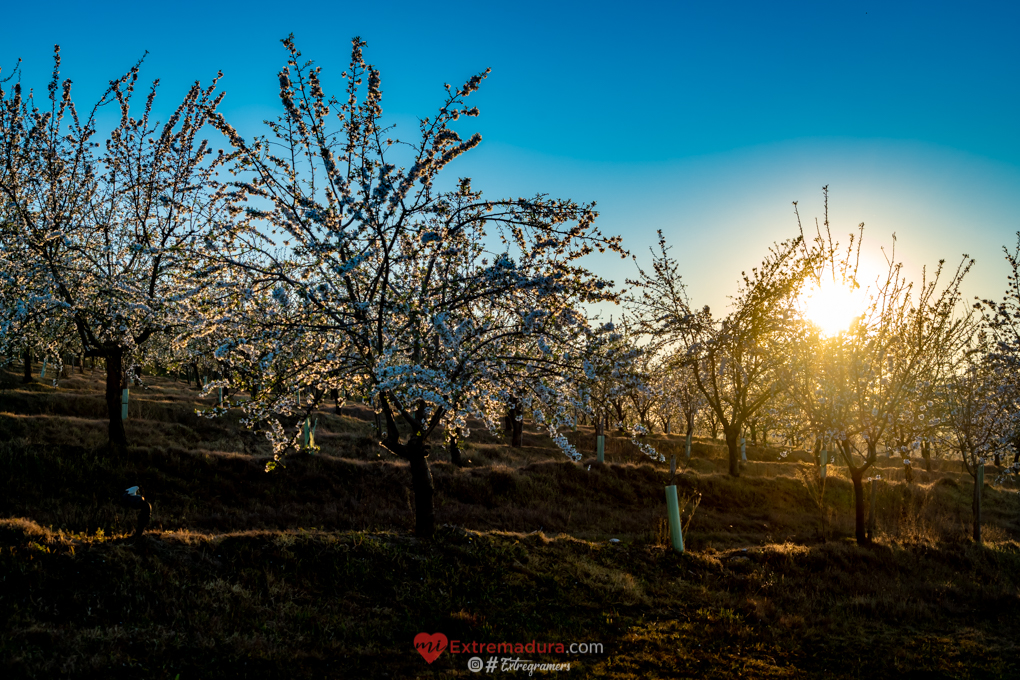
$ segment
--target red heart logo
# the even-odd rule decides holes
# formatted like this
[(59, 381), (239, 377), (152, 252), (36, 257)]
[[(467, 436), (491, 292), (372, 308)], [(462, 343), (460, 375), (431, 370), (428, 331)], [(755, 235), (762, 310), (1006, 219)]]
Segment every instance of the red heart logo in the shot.
[(441, 633), (429, 634), (422, 632), (415, 636), (414, 641), (414, 646), (426, 661), (430, 664), (437, 659), (446, 648), (448, 643), (447, 635)]

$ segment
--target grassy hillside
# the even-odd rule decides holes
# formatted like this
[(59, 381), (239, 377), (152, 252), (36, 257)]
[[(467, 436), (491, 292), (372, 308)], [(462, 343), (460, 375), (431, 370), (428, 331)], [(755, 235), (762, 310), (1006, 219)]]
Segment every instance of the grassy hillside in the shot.
[[(905, 483), (899, 466), (886, 463), (878, 489), (878, 544), (864, 549), (853, 544), (851, 485), (837, 472), (820, 489), (810, 466), (752, 447), (742, 479), (726, 477), (722, 445), (702, 439), (679, 485), (684, 496), (700, 496), (683, 557), (666, 548), (664, 497), (665, 466), (652, 463), (624, 438), (609, 439), (606, 465), (568, 462), (541, 433), (528, 429), (524, 449), (511, 449), (500, 436), (476, 431), (466, 449), (469, 466), (456, 469), (439, 449), (433, 459), (439, 532), (432, 542), (414, 539), (407, 466), (374, 444), (370, 410), (357, 405), (318, 414), (321, 455), (296, 458), (271, 475), (262, 471), (269, 452), (264, 440), (238, 429), (236, 419), (207, 420), (193, 412), (204, 405), (193, 388), (167, 378), (146, 378), (148, 389), (132, 388), (128, 453), (117, 457), (106, 449), (101, 374), (74, 375), (59, 384), (20, 384), (16, 365), (0, 387), (0, 661), (12, 677), (276, 678), (469, 677), (467, 655), (445, 653), (428, 665), (412, 647), (415, 634), (440, 632), (463, 642), (601, 642), (603, 653), (536, 657), (572, 665), (562, 677), (642, 678), (647, 677), (1020, 677), (1012, 626), (1020, 611), (1020, 503), (1014, 488), (985, 488), (985, 546), (969, 543), (971, 479), (949, 460)], [(152, 530), (137, 546), (127, 535), (135, 519), (115, 502), (124, 488), (137, 483), (153, 505)], [(659, 436), (652, 442), (668, 454), (681, 448), (682, 438)], [(594, 435), (584, 428), (570, 435), (584, 450), (594, 451)]]

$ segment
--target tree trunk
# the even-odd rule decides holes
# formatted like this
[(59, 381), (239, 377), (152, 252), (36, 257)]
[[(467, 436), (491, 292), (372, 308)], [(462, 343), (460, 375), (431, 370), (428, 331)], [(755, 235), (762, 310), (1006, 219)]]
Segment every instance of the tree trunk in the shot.
[(930, 442), (921, 442), (921, 452), (924, 462), (925, 471), (929, 473), (932, 471), (931, 461), (931, 457)]
[(863, 475), (874, 463), (877, 458), (877, 442), (871, 439), (868, 443), (868, 457), (864, 465), (859, 468), (855, 468), (849, 464), (850, 458), (849, 442), (841, 442), (839, 446), (847, 463), (854, 489), (855, 511), (855, 536), (859, 545), (869, 545), (870, 541), (866, 528), (866, 516), (863, 486)]
[(511, 445), (515, 448), (519, 448), (523, 447), (523, 421), (514, 419), (512, 439)]
[(869, 492), (869, 509), (867, 527), (867, 537), (869, 541), (873, 541), (875, 537), (877, 522), (877, 502), (876, 498), (877, 486), (877, 480), (872, 479)]
[(449, 447), (448, 447), (451, 463), (459, 467), (463, 466), (464, 463), (459, 445), (460, 433), (459, 428), (450, 434)]
[(518, 399), (513, 399), (511, 403), (512, 408), (509, 416), (511, 428), (511, 446), (515, 448), (521, 448), (523, 445), (523, 410)]
[(415, 535), (421, 538), (429, 538), (434, 534), (435, 526), (434, 499), (434, 486), (433, 479), (427, 458), (427, 452), (420, 442), (415, 448), (421, 451), (410, 451), (409, 459), (411, 472), (415, 514)]
[(626, 432), (625, 424), (623, 403), (618, 400), (617, 401), (611, 402), (618, 418), (617, 431), (622, 434)]
[(981, 495), (983, 483), (983, 472), (979, 464), (975, 471), (974, 479), (973, 504), (973, 538), (974, 542), (979, 544), (982, 542), (981, 531), (982, 509), (981, 504)]
[(654, 426), (652, 422), (648, 419), (647, 415), (647, 411), (640, 414), (641, 418), (641, 422), (649, 434), (654, 434)]
[(109, 420), (109, 441), (112, 446), (122, 450), (127, 446), (126, 435), (122, 418), (122, 394), (124, 378), (122, 350), (118, 348), (110, 352), (106, 357), (107, 374), (106, 379), (106, 397)]
[[(385, 420), (386, 436), (379, 444), (409, 462), (410, 467), (415, 517), (415, 534), (421, 538), (429, 538), (434, 534), (435, 526), (434, 499), (434, 483), (428, 462), (429, 448), (420, 436), (414, 436), (405, 444), (400, 443), (400, 434), (390, 405), (384, 393), (378, 395), (380, 409)], [(423, 429), (421, 423), (409, 423), (413, 429), (419, 432)]]
[(866, 529), (866, 521), (865, 504), (862, 478), (867, 467), (858, 470), (850, 469), (854, 492), (855, 512), (855, 533), (856, 539), (859, 545), (868, 545), (870, 542)]
[(25, 349), (23, 355), (24, 369), (22, 382), (26, 384), (33, 382), (32, 367), (32, 361), (33, 357), (30, 349)]
[(729, 465), (729, 474), (733, 477), (739, 477), (740, 473), (739, 466), (740, 462), (739, 447), (739, 437), (741, 428), (739, 424), (735, 423), (731, 423), (730, 425), (723, 428), (728, 451)]

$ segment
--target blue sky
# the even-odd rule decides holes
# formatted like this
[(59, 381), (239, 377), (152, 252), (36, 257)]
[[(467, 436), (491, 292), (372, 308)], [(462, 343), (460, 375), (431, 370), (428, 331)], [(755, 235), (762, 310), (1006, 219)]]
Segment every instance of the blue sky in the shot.
[[(443, 82), (459, 83), (488, 66), (494, 71), (474, 98), (483, 115), (464, 129), (483, 133), (483, 144), (449, 169), (494, 196), (542, 193), (599, 203), (603, 231), (623, 234), (628, 247), (642, 259), (661, 228), (674, 245), (695, 303), (722, 307), (742, 271), (755, 265), (771, 242), (797, 234), (790, 202), (799, 200), (803, 217), (821, 215), (821, 186), (828, 184), (835, 233), (846, 234), (865, 221), (865, 249), (876, 263), (896, 232), (897, 250), (913, 273), (943, 257), (954, 263), (964, 251), (979, 260), (966, 290), (985, 296), (1000, 296), (1006, 282), (1000, 247), (1015, 244), (1020, 222), (1020, 45), (1020, 3), (859, 2), (829, 3), (546, 2), (196, 3), (52, 2), (43, 9), (21, 5), (5, 8), (0, 60), (6, 74), (20, 56), (26, 84), (44, 88), (53, 43), (61, 43), (65, 75), (74, 79), (78, 102), (85, 103), (148, 50), (143, 77), (162, 79), (161, 100), (168, 105), (195, 79), (207, 81), (221, 68), (227, 97), (223, 110), (243, 133), (255, 134), (260, 120), (276, 114), (276, 74), (285, 58), (278, 40), (293, 31), (304, 55), (323, 66), (326, 84), (338, 82), (354, 34), (368, 41), (366, 57), (382, 71), (385, 115), (410, 133), (416, 116), (430, 115), (441, 100)], [(591, 265), (617, 280), (633, 273), (630, 264), (600, 259)]]

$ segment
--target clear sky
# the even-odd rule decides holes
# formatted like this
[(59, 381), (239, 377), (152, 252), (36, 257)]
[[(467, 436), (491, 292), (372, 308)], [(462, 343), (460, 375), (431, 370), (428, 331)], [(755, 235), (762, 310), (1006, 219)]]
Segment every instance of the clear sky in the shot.
[[(542, 193), (599, 203), (603, 231), (624, 234), (626, 245), (643, 260), (659, 228), (673, 244), (695, 303), (722, 307), (742, 271), (756, 265), (770, 243), (798, 233), (790, 202), (797, 200), (806, 219), (821, 214), (821, 186), (830, 185), (830, 213), (836, 233), (846, 234), (865, 221), (865, 247), (875, 262), (895, 231), (898, 251), (913, 272), (944, 257), (954, 264), (964, 251), (979, 260), (966, 290), (971, 294), (999, 296), (1006, 284), (1000, 246), (1015, 244), (1020, 224), (1020, 3), (864, 2), (362, 2), (57, 2), (9, 5), (0, 16), (0, 65), (5, 75), (20, 56), (26, 85), (45, 88), (53, 43), (61, 43), (65, 75), (73, 79), (80, 107), (149, 50), (142, 77), (162, 79), (161, 100), (169, 106), (197, 78), (204, 82), (223, 69), (224, 112), (243, 134), (256, 134), (260, 120), (277, 114), (277, 72), (286, 60), (279, 39), (293, 31), (303, 54), (324, 67), (324, 82), (338, 90), (352, 35), (367, 40), (366, 58), (382, 71), (385, 114), (406, 132), (440, 104), (443, 82), (460, 83), (488, 66), (494, 71), (473, 100), (483, 113), (463, 129), (482, 132), (483, 144), (449, 168), (492, 196)], [(632, 274), (632, 265), (604, 259), (592, 265), (617, 280)]]

